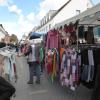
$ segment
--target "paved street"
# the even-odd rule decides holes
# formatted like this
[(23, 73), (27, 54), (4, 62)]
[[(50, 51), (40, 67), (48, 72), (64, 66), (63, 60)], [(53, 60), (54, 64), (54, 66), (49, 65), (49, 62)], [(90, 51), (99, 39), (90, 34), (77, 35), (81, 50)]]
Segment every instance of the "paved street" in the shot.
[(61, 85), (57, 82), (56, 82), (53, 84), (51, 84), (49, 80), (45, 77), (45, 74), (41, 76), (41, 83), (40, 85), (38, 84), (28, 85), (27, 83), (29, 75), (28, 72), (29, 74), (28, 70), (28, 66), (25, 58), (23, 57), (19, 57), (21, 58), (17, 58), (17, 66), (18, 76), (18, 80), (16, 84), (15, 83), (16, 91), (16, 97), (11, 100), (90, 100), (90, 99), (92, 92), (93, 91), (89, 90), (83, 86), (80, 86), (74, 93), (67, 88), (61, 87)]

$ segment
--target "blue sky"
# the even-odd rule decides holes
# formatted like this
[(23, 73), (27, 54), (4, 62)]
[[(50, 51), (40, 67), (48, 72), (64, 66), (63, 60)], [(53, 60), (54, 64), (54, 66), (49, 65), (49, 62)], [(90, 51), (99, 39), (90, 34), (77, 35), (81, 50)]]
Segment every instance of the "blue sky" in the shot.
[(100, 0), (90, 0), (95, 4), (100, 3)]
[[(39, 20), (51, 9), (58, 9), (61, 5), (59, 4), (66, 2), (66, 0), (0, 0), (0, 24), (3, 24), (4, 28), (8, 31), (9, 34), (13, 34), (13, 33), (17, 35), (20, 39), (22, 35), (27, 33), (32, 30), (32, 29), (34, 26), (39, 24)], [(100, 2), (100, 0), (92, 0), (93, 3), (96, 4)], [(60, 2), (57, 2), (58, 1)]]

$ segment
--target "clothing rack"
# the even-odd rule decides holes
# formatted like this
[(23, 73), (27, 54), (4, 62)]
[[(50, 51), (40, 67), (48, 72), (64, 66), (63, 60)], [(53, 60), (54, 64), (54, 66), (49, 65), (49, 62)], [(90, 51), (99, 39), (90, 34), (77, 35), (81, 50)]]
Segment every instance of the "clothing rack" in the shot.
[(79, 44), (79, 48), (100, 48), (100, 44)]
[(80, 44), (76, 45), (72, 45), (64, 47), (66, 48), (74, 48), (75, 50), (75, 51), (79, 52), (80, 49), (93, 49), (100, 48), (100, 44)]
[[(77, 24), (76, 35), (77, 35), (77, 51), (79, 46), (81, 45), (80, 45), (78, 40), (79, 40), (79, 33), (78, 33), (78, 28), (79, 28), (79, 26), (82, 26), (83, 25), (83, 26), (87, 26), (88, 27), (88, 26), (93, 26), (94, 27), (100, 26), (100, 25), (97, 24), (81, 24), (79, 23), (81, 21), (79, 20), (78, 25)], [(87, 46), (90, 46), (90, 44), (87, 44)], [(86, 46), (86, 44), (84, 46)], [(92, 44), (94, 46), (94, 45)], [(83, 44), (82, 45), (83, 45)], [(95, 45), (96, 45), (96, 44)]]
[(81, 25), (86, 26), (92, 26), (97, 27), (95, 26), (100, 26), (100, 25), (96, 24), (80, 24), (77, 26), (83, 26)]

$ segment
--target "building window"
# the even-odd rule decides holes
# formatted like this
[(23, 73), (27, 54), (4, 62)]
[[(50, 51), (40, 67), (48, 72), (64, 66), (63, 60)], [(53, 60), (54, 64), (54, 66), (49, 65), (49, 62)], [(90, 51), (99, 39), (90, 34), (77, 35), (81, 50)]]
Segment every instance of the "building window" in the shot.
[(80, 14), (82, 12), (80, 10), (76, 10), (76, 15)]

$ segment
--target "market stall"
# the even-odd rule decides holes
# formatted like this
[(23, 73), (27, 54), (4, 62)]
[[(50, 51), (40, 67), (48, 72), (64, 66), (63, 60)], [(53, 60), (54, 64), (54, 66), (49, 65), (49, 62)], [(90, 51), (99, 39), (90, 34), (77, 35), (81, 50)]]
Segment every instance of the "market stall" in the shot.
[(100, 60), (98, 59), (100, 56), (100, 43), (99, 41), (97, 45), (97, 41), (95, 40), (96, 30), (95, 30), (97, 27), (97, 33), (100, 34), (100, 19), (99, 21), (100, 15), (100, 11), (90, 15), (89, 15), (81, 19), (71, 22), (60, 25), (62, 26), (56, 25), (60, 27), (56, 27), (48, 32), (47, 34), (46, 41), (46, 51), (45, 56), (46, 54), (45, 61), (45, 65), (47, 72), (48, 77), (51, 79), (52, 83), (54, 82), (57, 77), (61, 84), (61, 86), (65, 86), (70, 88), (73, 91), (75, 91), (80, 85), (81, 84), (88, 88), (89, 89), (93, 89), (94, 91), (92, 96), (93, 100), (98, 100), (100, 94), (96, 94), (96, 93), (100, 93), (100, 87), (98, 77), (100, 77), (99, 70)]

